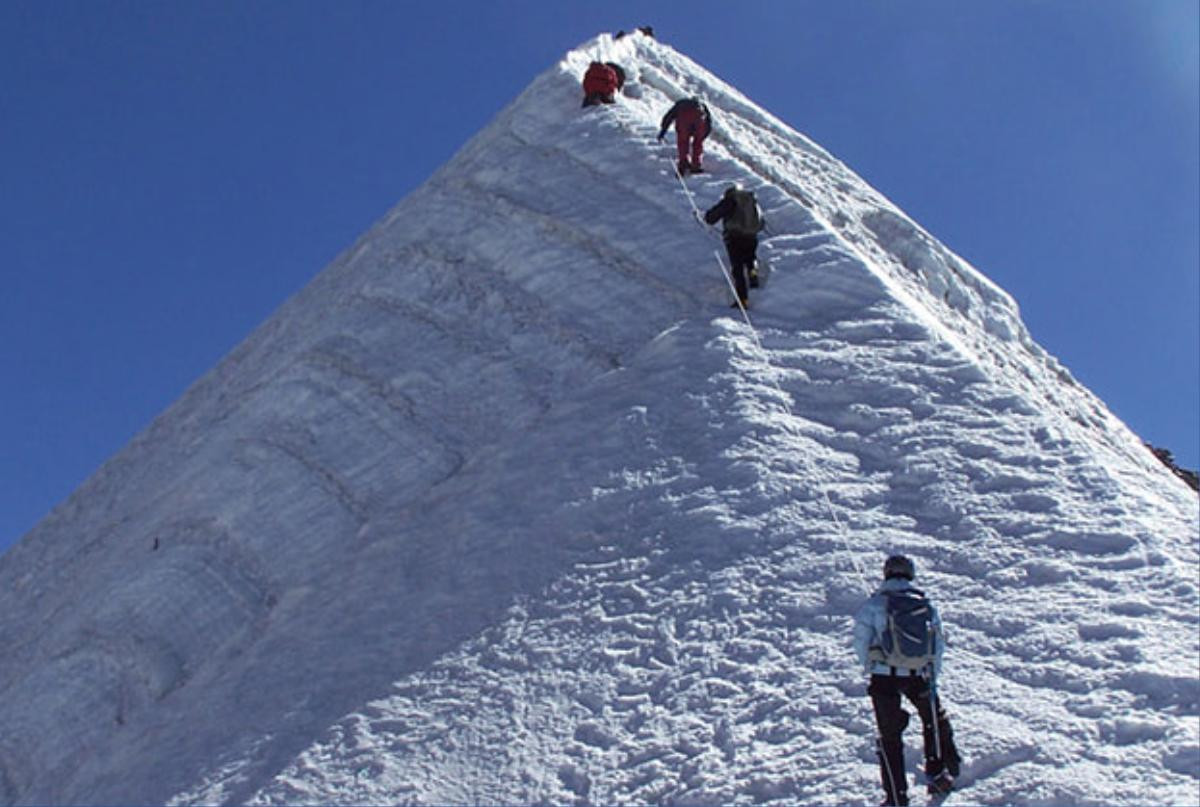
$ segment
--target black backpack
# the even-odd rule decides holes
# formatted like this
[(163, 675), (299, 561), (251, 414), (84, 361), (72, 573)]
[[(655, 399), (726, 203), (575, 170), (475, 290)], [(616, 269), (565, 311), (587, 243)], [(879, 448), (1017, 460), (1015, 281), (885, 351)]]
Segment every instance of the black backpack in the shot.
[(738, 190), (730, 192), (734, 203), (734, 209), (723, 225), (726, 231), (742, 235), (755, 235), (763, 229), (762, 213), (752, 192), (745, 190)]

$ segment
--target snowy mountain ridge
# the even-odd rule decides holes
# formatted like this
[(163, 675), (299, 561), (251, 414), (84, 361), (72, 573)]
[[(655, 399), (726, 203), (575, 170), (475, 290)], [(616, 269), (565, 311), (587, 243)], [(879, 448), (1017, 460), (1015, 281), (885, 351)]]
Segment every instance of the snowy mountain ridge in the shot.
[[(668, 46), (638, 34), (615, 42), (605, 35), (572, 51), (71, 497), (0, 562), (0, 803), (194, 803), (869, 802), (877, 789), (870, 708), (849, 648), (849, 620), (890, 550), (909, 552), (953, 633), (943, 690), (959, 735), (972, 803), (1187, 803), (1200, 795), (1197, 501), (1100, 402), (1028, 336), (1014, 301), (822, 149)], [(693, 219), (733, 180), (754, 188), (769, 220), (770, 283), (752, 295), (752, 327), (730, 312), (711, 237)], [(653, 143), (660, 116), (679, 95), (703, 92), (717, 120), (705, 175), (677, 182), (672, 149)], [(611, 107), (579, 110), (579, 75), (593, 57), (624, 64), (629, 92)]]

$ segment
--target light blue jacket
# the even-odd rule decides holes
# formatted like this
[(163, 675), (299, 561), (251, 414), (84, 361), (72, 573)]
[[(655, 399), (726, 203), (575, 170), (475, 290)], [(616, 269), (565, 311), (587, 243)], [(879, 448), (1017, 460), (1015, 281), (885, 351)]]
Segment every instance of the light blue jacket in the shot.
[[(882, 635), (886, 627), (886, 592), (901, 591), (918, 588), (911, 582), (897, 576), (885, 581), (857, 612), (853, 631), (853, 645), (861, 666), (866, 674), (892, 675), (892, 668), (871, 658), (871, 650), (880, 648)], [(944, 635), (937, 608), (930, 604), (931, 618), (936, 631), (935, 644), (934, 675), (939, 677), (945, 646)], [(905, 675), (908, 671), (900, 670), (896, 674)]]

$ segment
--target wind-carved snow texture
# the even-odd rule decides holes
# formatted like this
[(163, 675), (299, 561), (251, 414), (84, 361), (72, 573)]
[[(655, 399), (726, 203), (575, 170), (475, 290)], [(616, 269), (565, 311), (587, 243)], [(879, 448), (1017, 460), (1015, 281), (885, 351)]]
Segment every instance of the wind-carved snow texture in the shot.
[[(1197, 501), (1094, 396), (1031, 339), (1010, 297), (914, 223), (829, 154), (669, 47), (640, 35), (589, 42), (540, 77), (422, 188), (405, 200), (0, 560), (0, 800), (4, 803), (866, 803), (877, 797), (872, 720), (862, 676), (848, 648), (850, 620), (891, 550), (915, 557), (921, 583), (941, 604), (952, 642), (940, 689), (957, 728), (970, 803), (1192, 803), (1200, 794)], [(769, 285), (752, 293), (753, 330), (729, 309), (716, 235), (703, 231), (673, 170), (674, 148), (653, 142), (661, 115), (678, 96), (703, 92), (717, 120), (704, 174), (686, 181), (703, 209), (733, 180), (755, 189), (771, 226), (760, 251), (773, 268)], [(612, 106), (580, 110), (579, 76), (593, 57), (619, 61), (629, 72), (628, 92)]]

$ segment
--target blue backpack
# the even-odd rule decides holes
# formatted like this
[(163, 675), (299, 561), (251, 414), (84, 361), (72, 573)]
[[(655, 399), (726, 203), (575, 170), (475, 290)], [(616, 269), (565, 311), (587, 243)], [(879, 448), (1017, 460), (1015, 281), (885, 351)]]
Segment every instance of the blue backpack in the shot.
[(881, 639), (882, 663), (891, 667), (912, 670), (923, 670), (932, 665), (936, 655), (936, 638), (937, 630), (934, 624), (932, 607), (923, 592), (916, 589), (907, 589), (902, 591), (886, 592), (886, 626)]

